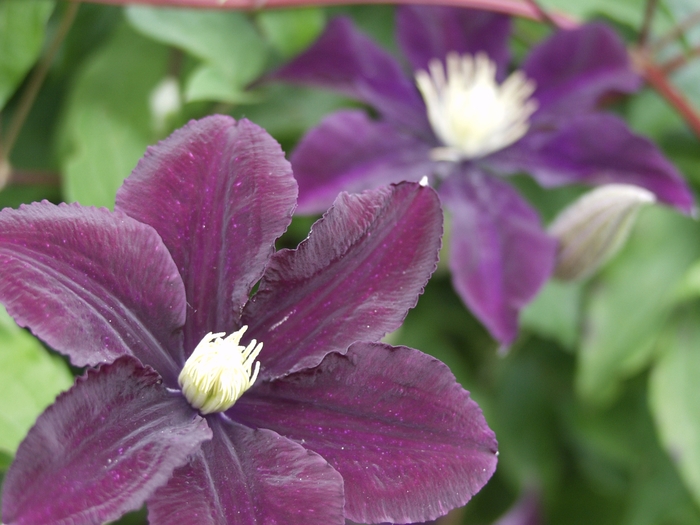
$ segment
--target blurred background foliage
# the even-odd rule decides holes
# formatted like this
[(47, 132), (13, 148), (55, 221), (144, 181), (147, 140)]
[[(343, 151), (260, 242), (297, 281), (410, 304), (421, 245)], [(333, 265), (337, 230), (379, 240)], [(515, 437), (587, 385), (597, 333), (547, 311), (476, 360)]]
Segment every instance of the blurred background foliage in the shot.
[[(534, 494), (541, 505), (544, 524), (676, 525), (700, 524), (700, 223), (661, 206), (644, 209), (624, 250), (598, 273), (582, 283), (550, 282), (522, 315), (522, 335), (507, 354), (500, 350), (453, 292), (446, 270), (441, 266), (402, 328), (388, 340), (418, 348), (445, 361), (482, 407), (501, 444), (498, 473), (467, 507), (453, 512), (442, 523), (494, 524), (522, 494)], [(116, 190), (148, 147), (190, 119), (217, 112), (250, 119), (266, 128), (289, 153), (302, 134), (330, 111), (357, 103), (326, 92), (279, 85), (255, 85), (257, 79), (310, 44), (333, 15), (344, 13), (391, 52), (395, 52), (392, 6), (308, 8), (251, 12), (171, 9), (142, 6), (120, 7), (39, 0), (0, 0), (0, 159), (9, 159), (12, 169), (8, 184), (0, 193), (0, 207), (43, 199), (112, 207)], [(71, 382), (75, 371), (1, 311), (0, 316), (0, 477), (7, 468), (18, 444), (38, 414)], [(649, 87), (613, 106), (634, 130), (655, 140), (697, 190), (700, 185), (700, 149), (697, 138), (671, 104)], [(700, 45), (700, 22), (666, 43), (661, 36), (697, 15), (697, 0), (662, 0), (655, 2), (648, 47), (659, 64), (667, 63), (670, 82), (700, 111), (700, 60), (692, 59)], [(558, 9), (581, 20), (602, 19), (613, 25), (632, 47), (645, 24), (646, 0), (541, 0), (544, 9)], [(513, 181), (547, 221), (581, 192), (581, 187), (544, 191), (524, 176)], [(518, 19), (512, 44), (515, 61), (551, 30), (546, 24)], [(294, 246), (306, 236), (313, 219), (297, 218), (279, 245)], [(144, 511), (124, 517), (120, 523), (144, 523)]]

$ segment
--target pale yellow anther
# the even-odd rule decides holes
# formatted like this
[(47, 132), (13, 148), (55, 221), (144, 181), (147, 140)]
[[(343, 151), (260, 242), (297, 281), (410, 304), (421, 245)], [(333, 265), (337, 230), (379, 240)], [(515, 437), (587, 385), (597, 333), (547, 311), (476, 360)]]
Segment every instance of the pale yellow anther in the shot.
[(429, 63), (429, 72), (420, 70), (416, 74), (416, 81), (425, 101), (429, 120), (434, 131), (444, 146), (433, 150), (432, 155), (435, 160), (457, 161), (482, 157), (508, 146), (523, 137), (529, 128), (529, 117), (536, 111), (537, 103), (529, 98), (535, 90), (534, 82), (526, 78), (522, 72), (515, 72), (500, 85), (496, 82), (496, 66), (483, 52), (474, 56), (451, 53), (446, 56), (446, 67), (436, 58)]
[(202, 339), (186, 362), (179, 376), (178, 380), (183, 393), (191, 405), (203, 414), (222, 412), (228, 409), (255, 383), (261, 363), (255, 361), (263, 346), (254, 339), (245, 347), (240, 345), (240, 340), (248, 327), (244, 326), (224, 339), (224, 333), (209, 333)]

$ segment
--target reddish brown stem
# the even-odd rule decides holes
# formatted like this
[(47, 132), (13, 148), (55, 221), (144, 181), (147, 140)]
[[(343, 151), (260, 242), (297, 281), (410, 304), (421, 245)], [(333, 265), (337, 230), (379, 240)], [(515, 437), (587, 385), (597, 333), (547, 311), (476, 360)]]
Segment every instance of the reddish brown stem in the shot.
[(552, 17), (550, 13), (541, 6), (537, 0), (527, 0), (527, 3), (538, 13), (538, 17), (543, 21), (556, 28), (560, 26), (559, 25), (556, 20)]
[(700, 138), (700, 117), (692, 105), (670, 82), (668, 78), (662, 69), (651, 61), (644, 53), (636, 52), (633, 56), (635, 63), (647, 81), (662, 97), (666, 99), (683, 118), (693, 131), (696, 136)]
[(696, 57), (700, 56), (700, 47), (694, 47), (687, 52), (674, 58), (668, 60), (661, 64), (659, 67), (665, 75), (669, 75), (686, 64), (692, 59)]
[[(277, 8), (311, 6), (320, 6), (362, 4), (382, 4), (393, 3), (398, 4), (447, 5), (487, 10), (541, 21), (545, 21), (541, 9), (531, 3), (518, 0), (367, 0), (87, 0), (94, 3), (113, 4), (142, 4), (201, 8), (254, 10), (264, 8)], [(574, 28), (579, 24), (575, 19), (564, 14), (554, 12), (547, 14), (558, 28)]]
[(700, 10), (693, 13), (680, 23), (674, 27), (666, 34), (650, 45), (650, 52), (656, 53), (682, 36), (688, 30), (700, 22)]
[(36, 170), (12, 170), (9, 175), (9, 184), (17, 186), (33, 186), (40, 185), (58, 187), (60, 184), (60, 177), (59, 173), (55, 172)]

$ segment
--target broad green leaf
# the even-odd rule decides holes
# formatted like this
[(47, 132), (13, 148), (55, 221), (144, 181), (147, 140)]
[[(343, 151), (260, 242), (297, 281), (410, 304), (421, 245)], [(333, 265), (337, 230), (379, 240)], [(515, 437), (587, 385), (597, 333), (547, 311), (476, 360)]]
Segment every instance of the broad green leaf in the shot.
[(231, 11), (131, 6), (126, 9), (127, 18), (133, 27), (143, 34), (162, 43), (174, 46), (203, 61), (208, 69), (198, 70), (188, 79), (186, 90), (187, 100), (201, 100), (209, 96), (217, 96), (216, 100), (227, 101), (240, 101), (245, 100), (241, 93), (246, 85), (257, 79), (263, 71), (267, 56), (267, 50), (264, 41), (244, 14)]
[(694, 301), (681, 309), (666, 329), (658, 344), (659, 358), (650, 376), (650, 404), (657, 426), (662, 443), (676, 464), (682, 477), (699, 504), (700, 502), (700, 389), (697, 382), (700, 374), (700, 303)]
[(357, 104), (346, 98), (326, 90), (320, 90), (280, 84), (270, 84), (263, 87), (258, 93), (262, 97), (262, 101), (258, 104), (236, 108), (233, 115), (237, 118), (248, 118), (263, 127), (274, 137), (286, 146), (298, 140), (305, 131), (318, 124), (322, 118), (333, 111)]
[(0, 452), (13, 455), (18, 445), (38, 416), (55, 398), (58, 393), (70, 387), (73, 381), (73, 377), (64, 361), (58, 357), (49, 354), (37, 339), (17, 326), (0, 306)]
[(54, 8), (54, 0), (1, 0), (0, 5), (0, 110), (4, 107), (7, 101), (33, 65), (39, 57), (44, 39), (46, 24)]
[(521, 326), (537, 333), (542, 336), (553, 339), (567, 349), (573, 350), (579, 334), (581, 311), (581, 285), (577, 283), (563, 283), (552, 279), (543, 288), (532, 302), (522, 310), (520, 318)]
[(630, 99), (627, 110), (627, 120), (631, 128), (635, 131), (643, 134), (654, 140), (658, 141), (670, 134), (675, 133), (683, 127), (683, 120), (664, 99), (655, 91), (649, 88), (638, 93)]
[(488, 403), (482, 406), (488, 422), (498, 437), (500, 454), (499, 470), (516, 484), (534, 483), (551, 489), (560, 485), (565, 472), (563, 465), (564, 448), (560, 440), (558, 413), (561, 406), (571, 404), (573, 397), (570, 381), (572, 374), (572, 357), (563, 352), (552, 343), (531, 336), (523, 344), (512, 348), (508, 355), (499, 357), (491, 372), (492, 395)]
[[(565, 426), (570, 435), (567, 441), (573, 444), (572, 455), (581, 472), (600, 493), (621, 495), (620, 514), (615, 525), (657, 525), (661, 524), (694, 525), (700, 522), (700, 513), (665, 452), (659, 444), (647, 402), (648, 394), (644, 377), (631, 382), (615, 405), (604, 410), (594, 410), (576, 404)], [(591, 519), (588, 523), (599, 523)]]
[(126, 26), (122, 26), (115, 33), (112, 39), (95, 54), (78, 77), (73, 91), (70, 96), (64, 131), (64, 153), (62, 160), (64, 175), (64, 192), (67, 199), (89, 205), (112, 207), (117, 189), (135, 166), (149, 144), (155, 140), (154, 121), (149, 106), (149, 96), (158, 83), (164, 78), (167, 59), (167, 49), (136, 34)]
[(288, 58), (298, 53), (307, 47), (319, 36), (325, 25), (325, 17), (324, 12), (317, 8), (305, 8), (301, 9), (292, 9), (261, 11), (255, 19), (263, 34), (276, 51), (284, 58)]
[(220, 69), (204, 64), (194, 70), (189, 77), (185, 93), (185, 98), (188, 102), (201, 101), (212, 101), (212, 100), (234, 104), (243, 104), (260, 101), (261, 95), (231, 87), (237, 83), (232, 83), (231, 78), (226, 76)]
[(618, 391), (620, 381), (642, 369), (649, 362), (654, 343), (671, 309), (675, 288), (687, 269), (700, 254), (700, 229), (697, 223), (667, 208), (653, 207), (642, 210), (635, 228), (625, 248), (602, 272), (600, 278), (592, 283), (588, 299), (576, 381), (578, 393), (585, 400), (592, 403), (605, 403), (611, 401)]
[[(649, 88), (644, 90), (630, 99), (627, 109), (627, 120), (633, 130), (649, 137), (654, 140), (663, 151), (681, 171), (688, 180), (696, 184), (700, 183), (700, 172), (697, 168), (700, 161), (700, 150), (697, 146), (697, 139), (677, 111), (664, 99), (656, 92)], [(693, 61), (677, 74), (673, 75), (672, 82), (683, 94), (692, 98), (695, 107), (700, 107), (700, 90), (697, 85), (700, 81), (699, 71), (700, 63)]]

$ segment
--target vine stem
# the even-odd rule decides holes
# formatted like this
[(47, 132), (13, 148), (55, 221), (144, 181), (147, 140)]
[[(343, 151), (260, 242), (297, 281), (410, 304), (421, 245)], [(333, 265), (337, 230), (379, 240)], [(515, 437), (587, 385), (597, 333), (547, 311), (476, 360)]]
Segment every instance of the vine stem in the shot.
[(51, 65), (76, 16), (81, 1), (76, 0), (69, 3), (53, 39), (31, 75), (20, 97), (17, 108), (9, 124), (7, 132), (0, 144), (0, 189), (6, 185), (11, 174), (9, 156), (42, 85), (49, 71)]
[(674, 27), (666, 34), (661, 37), (655, 42), (650, 45), (650, 50), (653, 52), (658, 52), (679, 38), (682, 37), (685, 32), (700, 22), (700, 10), (698, 10), (689, 15), (688, 17)]
[(649, 36), (654, 15), (658, 4), (658, 0), (648, 0), (646, 5), (643, 23), (640, 31), (638, 41), (638, 45), (642, 48), (646, 46)]
[(664, 98), (670, 103), (683, 118), (699, 139), (700, 137), (700, 117), (691, 104), (670, 82), (663, 69), (651, 61), (642, 50), (632, 53), (634, 62), (640, 70), (647, 82)]
[(533, 2), (517, 0), (370, 0), (134, 0), (87, 0), (94, 3), (111, 4), (145, 4), (159, 6), (224, 9), (256, 10), (266, 8), (279, 8), (363, 4), (399, 4), (446, 5), (458, 7), (465, 7), (490, 11), (542, 21), (547, 21), (548, 17), (560, 28), (574, 28), (579, 24), (575, 19), (564, 14), (554, 12), (546, 14)]

